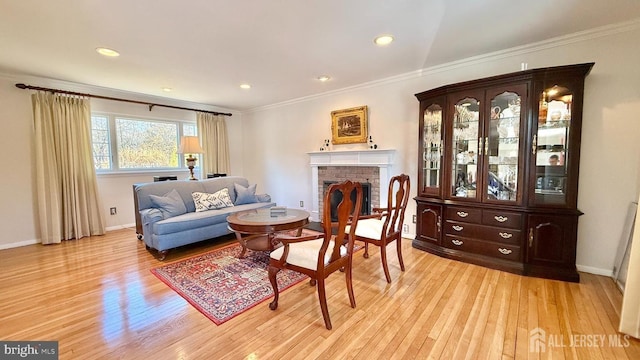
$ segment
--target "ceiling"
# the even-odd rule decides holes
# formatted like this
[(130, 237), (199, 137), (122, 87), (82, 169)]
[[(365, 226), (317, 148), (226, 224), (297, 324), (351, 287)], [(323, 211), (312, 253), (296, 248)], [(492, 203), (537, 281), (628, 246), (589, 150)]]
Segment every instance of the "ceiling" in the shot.
[[(594, 28), (640, 18), (640, 0), (598, 0), (375, 0), (191, 0), (187, 1), (169, 0), (0, 0), (0, 73), (28, 75), (213, 105), (232, 110), (245, 110), (344, 88), (474, 56), (515, 47)], [(392, 34), (396, 40), (385, 48), (374, 45), (373, 38), (381, 34)], [(109, 47), (122, 54), (115, 59), (97, 55), (96, 47)], [(316, 80), (321, 74), (332, 78), (324, 83)], [(245, 90), (238, 86), (243, 83), (251, 84), (251, 89)], [(172, 92), (163, 92), (163, 87), (170, 87)]]

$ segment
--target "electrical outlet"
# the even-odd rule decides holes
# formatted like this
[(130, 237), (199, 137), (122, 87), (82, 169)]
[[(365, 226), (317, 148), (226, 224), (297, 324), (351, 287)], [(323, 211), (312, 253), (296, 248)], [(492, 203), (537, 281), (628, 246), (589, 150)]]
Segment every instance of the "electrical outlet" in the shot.
[(403, 231), (404, 233), (408, 233), (409, 231), (409, 225), (407, 224), (403, 224)]
[(110, 210), (110, 215), (116, 215), (117, 213), (116, 207), (111, 207)]
[(418, 223), (417, 222), (417, 215), (413, 215), (413, 218), (412, 219), (414, 224)]
[(301, 208), (304, 207), (304, 201), (300, 201), (299, 204), (299, 205)]

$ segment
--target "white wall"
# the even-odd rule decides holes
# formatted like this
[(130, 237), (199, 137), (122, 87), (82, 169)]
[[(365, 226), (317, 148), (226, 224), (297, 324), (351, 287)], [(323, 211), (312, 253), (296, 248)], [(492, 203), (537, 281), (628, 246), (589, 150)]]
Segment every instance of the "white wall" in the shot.
[[(302, 199), (308, 209), (311, 205), (311, 175), (307, 152), (319, 150), (323, 140), (331, 137), (331, 111), (363, 105), (369, 106), (369, 130), (376, 143), (383, 149), (396, 148), (397, 154), (392, 174), (409, 173), (413, 182), (412, 196), (416, 195), (418, 123), (418, 103), (413, 94), (451, 83), (521, 70), (521, 63), (528, 63), (529, 69), (577, 63), (596, 62), (586, 81), (578, 207), (586, 214), (580, 218), (579, 227), (577, 263), (580, 270), (610, 275), (629, 203), (637, 199), (639, 186), (640, 124), (640, 50), (634, 45), (640, 34), (639, 26), (614, 31), (588, 34), (477, 58), (344, 90), (258, 109), (244, 114), (245, 155), (243, 159), (245, 174), (270, 191), (273, 198), (281, 205), (296, 207)], [(334, 146), (340, 151), (365, 146), (365, 144)], [(410, 223), (415, 210), (415, 202), (407, 210), (406, 222)], [(415, 234), (415, 224), (410, 224), (410, 233)]]
[[(251, 183), (258, 183), (258, 192), (267, 192), (281, 205), (297, 208), (300, 200), (304, 201), (306, 209), (311, 207), (311, 175), (307, 152), (319, 150), (323, 140), (330, 137), (330, 111), (363, 105), (369, 106), (369, 131), (380, 148), (396, 148), (396, 162), (390, 173), (409, 173), (414, 182), (412, 191), (415, 196), (417, 173), (418, 103), (413, 94), (442, 85), (520, 70), (523, 61), (533, 68), (595, 61), (595, 66), (586, 81), (578, 207), (586, 214), (580, 217), (577, 262), (580, 270), (604, 274), (611, 272), (629, 202), (637, 200), (640, 181), (640, 73), (640, 50), (635, 45), (640, 35), (640, 29), (635, 25), (606, 32), (583, 34), (576, 37), (467, 60), (298, 101), (277, 104), (228, 118), (233, 174), (246, 176)], [(31, 157), (31, 106), (28, 92), (14, 87), (15, 82), (31, 82), (24, 77), (0, 74), (0, 119), (3, 129), (0, 135), (0, 148), (4, 155), (0, 161), (3, 171), (0, 181), (0, 222), (2, 229), (0, 248), (32, 243), (37, 240)], [(151, 180), (152, 174), (136, 176), (101, 176), (98, 181), (105, 210), (115, 205), (120, 213), (113, 218), (106, 214), (109, 227), (133, 223), (132, 183)], [(121, 103), (92, 101), (93, 109), (136, 115), (149, 115), (146, 107)], [(194, 113), (154, 108), (153, 114), (165, 118), (183, 118)], [(69, 85), (39, 79), (37, 85), (97, 93), (86, 88), (74, 89)], [(365, 144), (342, 145), (335, 149), (365, 148)], [(408, 208), (407, 222), (415, 212), (415, 203)], [(410, 232), (415, 234), (415, 226), (410, 223)], [(204, 110), (224, 110), (201, 106)], [(123, 97), (133, 98), (131, 94), (119, 94)]]
[(32, 190), (33, 186), (33, 171), (31, 159), (32, 153), (31, 147), (32, 113), (30, 99), (24, 90), (16, 89), (13, 82), (0, 78), (0, 142), (0, 169), (2, 169), (0, 177), (0, 221), (1, 227), (0, 248), (7, 244), (19, 245), (33, 243), (37, 237), (34, 225), (37, 214), (34, 210), (35, 194)]

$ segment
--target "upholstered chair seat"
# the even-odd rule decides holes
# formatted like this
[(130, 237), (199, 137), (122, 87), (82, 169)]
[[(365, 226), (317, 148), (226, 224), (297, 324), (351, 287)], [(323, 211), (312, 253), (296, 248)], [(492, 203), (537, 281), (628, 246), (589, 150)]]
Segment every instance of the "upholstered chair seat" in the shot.
[[(384, 220), (373, 218), (368, 219), (360, 220), (357, 227), (355, 231), (356, 236), (358, 236), (373, 239), (381, 239), (384, 225)], [(351, 230), (348, 227), (346, 231)]]
[[(287, 263), (293, 265), (315, 271), (317, 270), (318, 260), (320, 249), (325, 239), (321, 238), (319, 239), (302, 242), (294, 243), (289, 244), (289, 252), (287, 258)], [(325, 266), (329, 264), (330, 258), (335, 244), (335, 240), (330, 240), (327, 250), (324, 257), (324, 262)], [(281, 247), (271, 252), (270, 257), (273, 259), (278, 260), (282, 257), (285, 247)], [(347, 256), (347, 249), (344, 245), (340, 247), (340, 256)]]

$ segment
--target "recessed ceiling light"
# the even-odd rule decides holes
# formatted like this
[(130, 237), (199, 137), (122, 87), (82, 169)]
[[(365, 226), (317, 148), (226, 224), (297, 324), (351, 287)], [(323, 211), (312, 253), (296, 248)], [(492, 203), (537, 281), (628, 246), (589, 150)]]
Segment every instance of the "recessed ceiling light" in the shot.
[(250, 89), (251, 87), (251, 85), (249, 84), (242, 84), (241, 83), (240, 88), (245, 89)]
[(168, 87), (164, 87), (161, 89), (165, 92), (171, 92), (172, 90), (172, 88)]
[(116, 51), (112, 49), (100, 47), (99, 47), (95, 49), (99, 54), (110, 57), (117, 57), (121, 55)]
[(374, 41), (375, 44), (380, 46), (384, 46), (389, 44), (394, 40), (393, 36), (389, 35), (382, 35), (375, 38)]
[(326, 75), (321, 75), (323, 76), (318, 76), (317, 79), (318, 80), (322, 82), (325, 82), (331, 79), (330, 77)]

